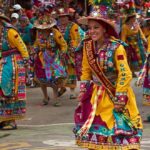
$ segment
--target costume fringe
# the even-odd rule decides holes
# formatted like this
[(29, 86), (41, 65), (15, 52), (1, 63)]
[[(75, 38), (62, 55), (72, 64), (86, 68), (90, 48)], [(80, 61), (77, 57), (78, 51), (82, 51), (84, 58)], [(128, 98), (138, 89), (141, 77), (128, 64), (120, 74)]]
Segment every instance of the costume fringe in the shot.
[(139, 143), (126, 145), (121, 144), (123, 145), (111, 144), (112, 143), (108, 144), (110, 143), (105, 144), (91, 143), (82, 142), (79, 140), (77, 140), (76, 143), (77, 145), (83, 148), (95, 149), (98, 150), (128, 150), (133, 149), (140, 150), (140, 144)]

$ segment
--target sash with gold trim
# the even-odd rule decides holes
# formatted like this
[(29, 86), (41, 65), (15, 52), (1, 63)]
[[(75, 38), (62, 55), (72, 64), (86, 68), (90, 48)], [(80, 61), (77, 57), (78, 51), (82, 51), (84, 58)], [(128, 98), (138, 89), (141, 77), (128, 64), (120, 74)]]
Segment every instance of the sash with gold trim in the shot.
[(94, 47), (92, 40), (88, 40), (90, 39), (86, 40), (84, 44), (85, 44), (86, 53), (88, 61), (89, 64), (92, 70), (98, 78), (103, 85), (107, 91), (111, 99), (113, 100), (115, 96), (115, 87), (113, 85), (107, 78), (102, 70), (102, 69), (98, 63), (95, 58)]

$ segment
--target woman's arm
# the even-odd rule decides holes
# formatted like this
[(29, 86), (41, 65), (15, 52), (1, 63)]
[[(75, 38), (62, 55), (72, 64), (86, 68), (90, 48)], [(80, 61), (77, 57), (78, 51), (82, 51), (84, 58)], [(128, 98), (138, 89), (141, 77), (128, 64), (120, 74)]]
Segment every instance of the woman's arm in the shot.
[(132, 79), (132, 73), (130, 69), (128, 64), (127, 59), (126, 53), (124, 48), (121, 44), (117, 49), (115, 53), (115, 60), (116, 66), (118, 73), (118, 77), (116, 85), (116, 99), (115, 103), (118, 104), (124, 105), (126, 104), (128, 99), (127, 96), (127, 92), (128, 88), (130, 85), (130, 83)]
[(81, 92), (85, 92), (87, 88), (89, 85), (90, 81), (92, 78), (92, 72), (87, 59), (85, 45), (83, 48), (83, 52), (82, 67), (82, 72), (81, 79), (80, 90)]
[(15, 29), (12, 28), (8, 30), (8, 39), (10, 43), (10, 44), (12, 47), (13, 48), (17, 48), (17, 49), (21, 54), (24, 59), (28, 59), (29, 57), (29, 56), (26, 45), (24, 43), (19, 34)]
[(66, 52), (67, 50), (67, 45), (66, 40), (65, 42), (63, 35), (59, 32), (61, 31), (56, 30), (58, 29), (53, 28), (54, 34), (54, 39), (55, 39), (57, 44), (59, 45), (60, 49), (62, 52)]

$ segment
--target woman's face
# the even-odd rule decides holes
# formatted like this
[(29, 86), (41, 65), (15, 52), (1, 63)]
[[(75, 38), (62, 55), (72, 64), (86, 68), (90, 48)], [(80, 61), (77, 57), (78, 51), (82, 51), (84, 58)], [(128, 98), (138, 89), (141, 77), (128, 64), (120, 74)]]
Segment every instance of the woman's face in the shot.
[(104, 35), (106, 31), (104, 27), (98, 22), (94, 20), (89, 20), (88, 23), (88, 27), (89, 35), (93, 41), (97, 41), (104, 37)]

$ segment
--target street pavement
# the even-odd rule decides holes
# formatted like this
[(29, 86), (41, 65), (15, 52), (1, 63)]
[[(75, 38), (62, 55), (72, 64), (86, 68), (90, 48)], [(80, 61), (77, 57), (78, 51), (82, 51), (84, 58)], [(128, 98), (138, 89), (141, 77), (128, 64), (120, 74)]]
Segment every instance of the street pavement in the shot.
[[(74, 110), (77, 105), (77, 99), (71, 100), (69, 98), (70, 91), (67, 88), (67, 92), (61, 97), (62, 105), (61, 107), (53, 107), (52, 105), (53, 101), (51, 88), (47, 88), (51, 98), (49, 103), (46, 107), (41, 105), (42, 101), (42, 93), (40, 88), (27, 88), (27, 114), (25, 119), (17, 122), (18, 124), (18, 129), (11, 131), (0, 131), (0, 150), (82, 150), (75, 145), (74, 136), (72, 130), (74, 126), (73, 119)], [(134, 79), (132, 85), (136, 94), (137, 99), (137, 103), (142, 117), (144, 121), (150, 112), (149, 106), (142, 106), (142, 89), (134, 86)], [(150, 150), (150, 123), (144, 123), (144, 130), (141, 150)], [(76, 95), (79, 91), (79, 85), (76, 91)]]

